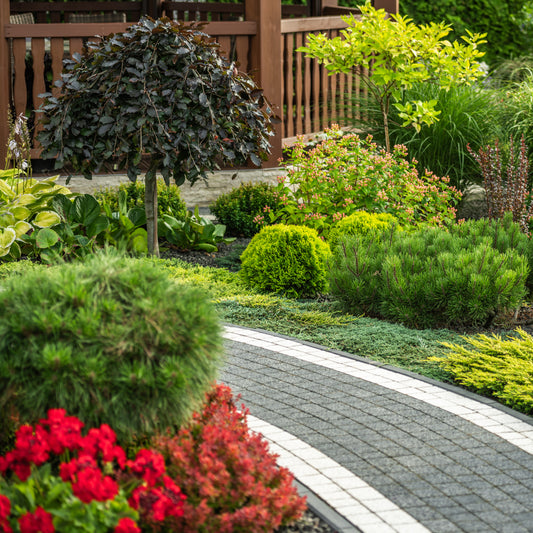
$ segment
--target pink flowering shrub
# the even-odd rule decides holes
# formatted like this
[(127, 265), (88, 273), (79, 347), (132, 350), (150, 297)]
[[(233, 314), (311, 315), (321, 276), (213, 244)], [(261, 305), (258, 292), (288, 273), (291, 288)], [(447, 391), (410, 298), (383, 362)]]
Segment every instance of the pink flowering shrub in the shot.
[(194, 415), (192, 422), (175, 436), (161, 436), (155, 440), (155, 449), (161, 451), (166, 458), (168, 475), (179, 485), (186, 497), (182, 516), (176, 519), (177, 531), (185, 533), (261, 533), (271, 532), (278, 527), (299, 518), (305, 508), (305, 498), (299, 497), (293, 485), (293, 475), (286, 469), (276, 465), (276, 456), (269, 452), (266, 441), (259, 435), (250, 433), (246, 421), (247, 410), (242, 405), (239, 411), (228, 387), (219, 384), (207, 397), (207, 401), (202, 412)]
[(406, 146), (398, 145), (389, 153), (377, 146), (369, 135), (364, 141), (354, 134), (341, 135), (339, 127), (334, 125), (330, 130), (326, 130), (327, 138), (311, 150), (307, 151), (303, 138), (299, 138), (292, 150), (287, 176), (278, 178), (277, 194), (283, 205), (274, 211), (256, 217), (256, 223), (274, 222), (312, 227), (325, 234), (335, 222), (359, 210), (377, 213), (390, 213), (396, 217), (401, 226), (410, 226), (427, 223), (436, 227), (455, 221), (455, 205), (462, 194), (449, 184), (449, 178), (439, 178), (428, 171), (423, 175), (418, 174), (415, 161), (408, 163)]
[(5, 533), (52, 533), (56, 531), (70, 531), (130, 533), (140, 533), (139, 521), (145, 531), (169, 530), (172, 520), (182, 515), (185, 497), (177, 485), (167, 475), (163, 455), (151, 450), (140, 450), (134, 460), (127, 460), (125, 452), (116, 442), (116, 436), (112, 429), (104, 424), (98, 428), (92, 428), (84, 437), (81, 432), (83, 424), (77, 417), (67, 416), (63, 409), (51, 409), (47, 417), (34, 426), (24, 425), (17, 430), (15, 447), (0, 459), (0, 532)]

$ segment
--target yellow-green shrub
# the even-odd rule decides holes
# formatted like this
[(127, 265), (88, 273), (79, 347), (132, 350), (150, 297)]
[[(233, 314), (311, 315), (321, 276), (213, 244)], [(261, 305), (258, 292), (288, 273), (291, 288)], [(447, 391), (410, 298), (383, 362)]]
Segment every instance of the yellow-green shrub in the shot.
[(398, 225), (398, 219), (389, 213), (371, 213), (364, 211), (358, 211), (350, 215), (339, 220), (333, 227), (330, 232), (327, 239), (332, 249), (337, 244), (341, 236), (348, 235), (354, 235), (365, 236), (367, 235), (378, 236), (391, 228)]
[(326, 263), (331, 254), (329, 246), (319, 238), (316, 230), (302, 226), (279, 225), (264, 227), (252, 240), (241, 256), (242, 267), (239, 274), (246, 284), (263, 292), (281, 293), (293, 297), (311, 297), (327, 289), (327, 282)]
[(533, 338), (519, 327), (516, 331), (518, 336), (507, 335), (504, 339), (498, 335), (489, 336), (480, 334), (473, 337), (463, 337), (473, 348), (453, 344), (443, 343), (450, 351), (446, 358), (433, 357), (428, 360), (439, 361), (444, 369), (452, 373), (458, 382), (483, 394), (492, 395), (511, 407), (529, 414), (533, 412)]

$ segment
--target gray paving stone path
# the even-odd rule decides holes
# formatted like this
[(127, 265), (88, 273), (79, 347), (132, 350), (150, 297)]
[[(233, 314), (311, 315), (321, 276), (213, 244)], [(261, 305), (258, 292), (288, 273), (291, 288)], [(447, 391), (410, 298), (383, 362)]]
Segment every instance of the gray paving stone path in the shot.
[(250, 410), (249, 425), (268, 439), (281, 464), (291, 469), (299, 481), (337, 511), (346, 520), (342, 532), (386, 533), (391, 532), (417, 533), (421, 532), (512, 533), (533, 532), (533, 420), (503, 407), (488, 399), (405, 372), (391, 370), (356, 357), (299, 341), (244, 328), (226, 326), (225, 333), (228, 358), (220, 379), (232, 388)]

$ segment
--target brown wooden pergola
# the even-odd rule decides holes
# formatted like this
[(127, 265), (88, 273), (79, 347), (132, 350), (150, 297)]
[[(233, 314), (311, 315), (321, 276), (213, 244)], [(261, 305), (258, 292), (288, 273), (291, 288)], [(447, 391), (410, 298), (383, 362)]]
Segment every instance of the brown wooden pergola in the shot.
[[(34, 111), (41, 103), (40, 95), (48, 90), (57, 91), (52, 82), (60, 76), (64, 57), (82, 50), (85, 43), (102, 35), (123, 31), (145, 13), (155, 17), (165, 15), (176, 20), (205, 20), (207, 24), (204, 30), (220, 43), (222, 51), (240, 63), (240, 69), (251, 74), (263, 88), (266, 95), (282, 119), (272, 143), (272, 156), (264, 166), (275, 166), (282, 153), (282, 145), (291, 143), (297, 134), (311, 135), (333, 124), (348, 102), (346, 95), (362, 90), (356, 76), (340, 75), (329, 76), (324, 68), (295, 50), (304, 44), (307, 33), (324, 32), (331, 37), (336, 36), (346, 25), (339, 15), (355, 11), (338, 6), (337, 0), (308, 0), (307, 6), (282, 6), (277, 0), (243, 0), (241, 4), (215, 4), (200, 2), (180, 2), (163, 0), (109, 1), (62, 1), (52, 2), (1, 0), (0, 5), (0, 163), (5, 159), (8, 134), (7, 112), (10, 108), (15, 114), (24, 113), (29, 116), (33, 137), (40, 127), (34, 120)], [(398, 0), (374, 0), (374, 6), (393, 14), (398, 13)], [(31, 157), (38, 160), (40, 153), (38, 143), (34, 140)]]

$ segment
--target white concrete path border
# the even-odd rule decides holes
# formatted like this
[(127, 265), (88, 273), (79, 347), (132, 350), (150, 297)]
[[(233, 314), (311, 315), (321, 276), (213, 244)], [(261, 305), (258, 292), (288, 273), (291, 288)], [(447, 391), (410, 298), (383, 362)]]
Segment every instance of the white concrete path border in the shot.
[(265, 333), (233, 326), (226, 326), (224, 336), (233, 341), (259, 347), (344, 373), (395, 391), (419, 400), (456, 415), (496, 435), (517, 447), (533, 455), (533, 425), (486, 404), (409, 376), (367, 363), (345, 357), (292, 340)]

